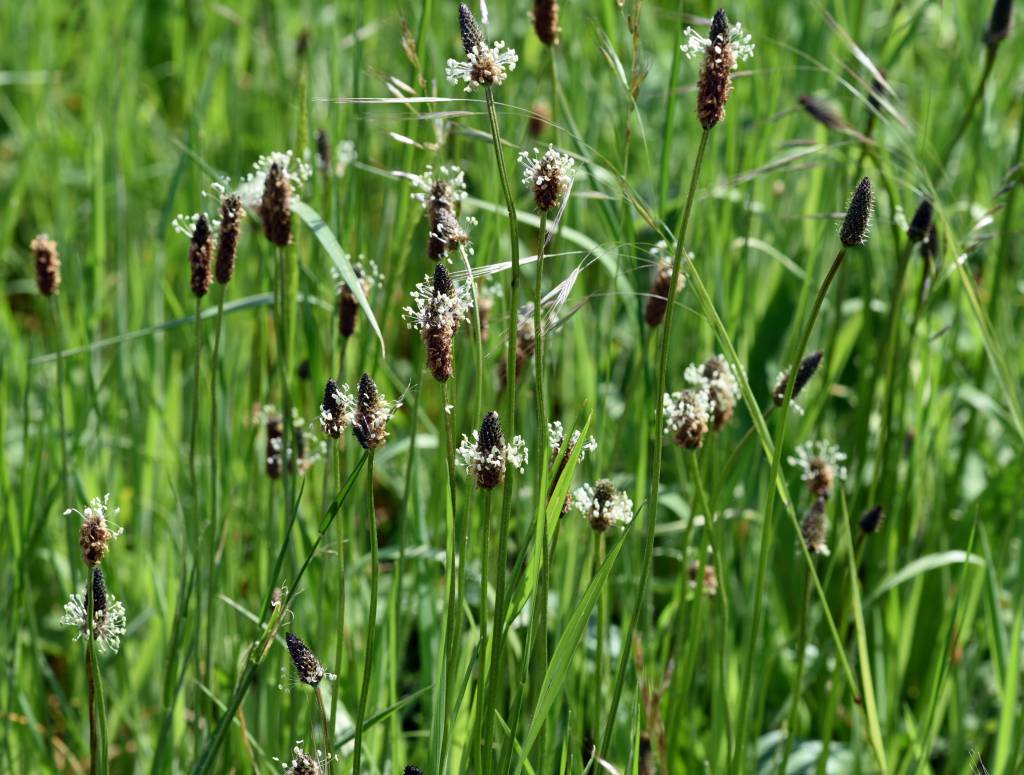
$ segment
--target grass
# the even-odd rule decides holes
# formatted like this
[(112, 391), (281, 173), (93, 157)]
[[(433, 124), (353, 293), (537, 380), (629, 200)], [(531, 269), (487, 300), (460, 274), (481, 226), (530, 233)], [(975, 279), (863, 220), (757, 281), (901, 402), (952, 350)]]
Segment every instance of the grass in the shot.
[[(1018, 491), (1022, 470), (1020, 196), (1024, 114), (1015, 66), (1024, 53), (1016, 30), (993, 47), (984, 43), (990, 9), (963, 2), (776, 4), (751, 0), (726, 8), (758, 47), (736, 73), (724, 120), (705, 134), (693, 111), (700, 63), (681, 55), (686, 24), (704, 33), (715, 6), (648, 0), (563, 3), (559, 46), (541, 44), (523, 8), (491, 3), (486, 34), (518, 50), (519, 64), (503, 84), (469, 93), (445, 81), (445, 60), (463, 57), (454, 3), (157, 2), (0, 4), (0, 252), (5, 297), (0, 312), (0, 586), (5, 625), (0, 628), (0, 772), (270, 772), (291, 761), (295, 744), (334, 750), (331, 773), (396, 773), (411, 762), (430, 772), (546, 773), (587, 772), (1010, 773), (1024, 770), (1024, 576)], [(244, 218), (235, 277), (197, 303), (189, 288), (188, 240), (169, 228), (175, 213), (217, 209), (201, 193), (223, 174), (238, 182), (260, 155), (291, 148), (315, 168), (294, 208), (292, 245), (279, 251), (264, 238), (256, 208)], [(439, 385), (401, 311), (434, 264), (426, 257), (428, 227), (410, 179), (428, 166), (461, 166), (469, 193), (458, 209), (473, 245), (447, 263), (457, 283), (474, 274), (476, 304), (455, 334), (455, 379)], [(124, 531), (102, 562), (108, 588), (127, 609), (127, 630), (115, 655), (59, 624), (67, 598), (88, 586), (69, 509), (109, 492)], [(735, 414), (696, 449), (681, 449), (662, 430), (662, 393), (687, 389), (685, 368), (721, 353), (737, 377)], [(388, 443), (367, 454), (351, 434), (328, 440), (316, 422), (327, 378), (354, 386), (365, 371), (401, 408), (388, 423)], [(492, 409), (530, 451), (524, 473), (509, 468), (500, 490), (481, 491), (458, 464), (458, 446)], [(828, 556), (801, 540), (801, 520), (815, 499), (788, 457), (817, 438), (836, 442), (847, 455), (826, 505)], [(539, 214), (515, 156), (550, 143), (574, 157), (576, 173), (563, 208)], [(266, 404), (296, 410), (311, 465), (267, 476)], [(633, 521), (597, 534), (565, 496), (606, 477), (633, 500)], [(876, 191), (871, 238), (830, 265), (850, 193), (865, 174)], [(643, 320), (661, 239), (687, 279), (659, 329)], [(58, 241), (63, 281), (58, 297), (38, 294), (29, 244), (42, 231)], [(297, 684), (283, 636), (295, 629), (336, 680)], [(905, 229), (922, 198), (933, 200), (938, 250), (929, 259)], [(790, 379), (774, 404), (777, 375), (819, 348), (823, 365), (797, 397)], [(338, 335), (338, 281), (361, 306), (354, 335)], [(844, 123), (825, 127), (800, 107), (805, 94), (833, 105)], [(547, 421), (597, 440), (549, 448)], [(526, 320), (540, 336), (517, 369), (516, 330)], [(863, 533), (859, 516), (878, 503), (887, 515), (878, 533)], [(331, 165), (317, 167), (319, 129), (330, 137)], [(374, 262), (383, 276), (364, 285), (355, 268)], [(502, 390), (498, 364), (520, 377)], [(706, 565), (718, 589), (701, 595)]]

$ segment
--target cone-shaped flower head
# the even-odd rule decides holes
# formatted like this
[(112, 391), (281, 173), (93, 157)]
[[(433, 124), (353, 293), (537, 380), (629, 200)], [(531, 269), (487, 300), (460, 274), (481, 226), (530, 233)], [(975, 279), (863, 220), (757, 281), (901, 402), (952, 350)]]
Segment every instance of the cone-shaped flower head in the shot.
[(807, 483), (808, 490), (817, 497), (828, 498), (831, 494), (836, 480), (845, 481), (848, 472), (843, 463), (847, 457), (836, 444), (825, 441), (812, 441), (800, 445), (795, 449), (796, 454), (787, 458), (789, 464), (800, 469), (802, 480)]
[(300, 682), (313, 686), (317, 685), (328, 675), (317, 657), (299, 637), (289, 632), (286, 636), (286, 642), (290, 656)]
[(385, 399), (370, 376), (365, 373), (361, 376), (358, 387), (353, 425), (353, 433), (365, 450), (374, 450), (385, 444), (388, 437), (387, 423), (401, 405), (400, 401), (390, 402)]
[(235, 193), (230, 193), (222, 197), (219, 216), (220, 221), (214, 274), (216, 281), (221, 284), (227, 284), (232, 278), (236, 262), (238, 246), (240, 235), (241, 222), (245, 215), (245, 211), (240, 197)]
[(885, 520), (885, 513), (882, 505), (876, 505), (864, 512), (860, 518), (859, 523), (860, 528), (864, 533), (871, 534), (878, 532), (882, 527)]
[(503, 483), (508, 465), (523, 473), (528, 460), (528, 451), (522, 436), (517, 436), (508, 443), (505, 439), (497, 412), (492, 411), (485, 416), (478, 431), (474, 431), (471, 439), (464, 435), (457, 451), (458, 461), (466, 470), (468, 475), (474, 478), (478, 487), (485, 489), (493, 489)]
[(449, 59), (446, 68), (446, 77), (451, 84), (466, 83), (465, 92), (471, 92), (482, 86), (500, 86), (507, 78), (508, 72), (514, 70), (518, 62), (518, 57), (514, 49), (505, 50), (505, 44), (502, 40), (492, 44), (488, 43), (466, 4), (461, 4), (459, 10), (461, 39), (467, 59), (463, 61)]
[[(823, 357), (823, 351), (816, 351), (803, 358), (799, 365), (793, 388), (792, 398), (794, 401), (806, 386), (817, 370)], [(785, 369), (777, 378), (772, 395), (773, 401), (778, 407), (783, 404), (789, 377), (789, 369)]]
[(326, 383), (323, 400), (320, 406), (319, 417), (320, 426), (324, 433), (337, 440), (352, 421), (356, 407), (356, 403), (347, 385), (340, 387), (334, 379), (330, 378)]
[(419, 283), (411, 295), (417, 306), (406, 306), (402, 313), (409, 327), (419, 331), (426, 346), (428, 366), (435, 379), (441, 382), (447, 381), (453, 374), (453, 348), (454, 336), (461, 322), (465, 320), (472, 305), (472, 292), (469, 282), (458, 284), (453, 281), (443, 263), (438, 263), (435, 268), (434, 275)]
[(673, 435), (675, 443), (687, 449), (696, 449), (702, 446), (704, 436), (708, 433), (714, 409), (714, 405), (706, 388), (684, 390), (664, 395), (665, 434)]
[(703, 128), (710, 129), (724, 118), (726, 103), (732, 90), (732, 71), (743, 61), (753, 55), (754, 49), (750, 35), (744, 33), (740, 24), (730, 25), (724, 9), (719, 9), (712, 20), (708, 37), (704, 37), (691, 28), (685, 30), (687, 40), (681, 48), (688, 58), (703, 57), (697, 92), (697, 116)]
[(98, 566), (107, 554), (109, 543), (123, 533), (123, 528), (113, 526), (108, 520), (108, 516), (115, 516), (121, 511), (117, 508), (111, 510), (109, 506), (110, 493), (101, 498), (95, 496), (82, 511), (70, 508), (64, 511), (65, 515), (76, 513), (82, 518), (79, 539), (83, 560), (90, 567)]
[[(123, 604), (108, 591), (102, 570), (97, 566), (92, 569), (88, 583), (91, 587), (93, 602), (92, 635), (99, 651), (117, 653), (120, 645), (120, 639), (126, 630), (126, 614)], [(61, 625), (71, 627), (76, 630), (75, 640), (89, 637), (88, 594), (73, 594), (65, 605)]]
[(574, 174), (574, 159), (557, 151), (551, 145), (542, 155), (539, 150), (534, 148), (532, 154), (528, 151), (519, 153), (518, 160), (523, 169), (522, 184), (531, 188), (537, 209), (542, 212), (548, 212), (560, 205), (572, 182)]
[(869, 234), (873, 210), (873, 191), (871, 183), (868, 177), (864, 177), (860, 182), (851, 197), (844, 220), (840, 230), (840, 240), (845, 247), (853, 247), (866, 244)]
[(825, 508), (826, 500), (825, 496), (820, 496), (806, 513), (801, 522), (801, 532), (802, 538), (810, 552), (815, 555), (828, 556), (830, 552), (827, 542), (827, 524), (825, 518)]
[(560, 29), (559, 24), (559, 3), (555, 0), (534, 0), (532, 16), (535, 31), (541, 42), (548, 46), (558, 45)]
[(212, 278), (213, 239), (209, 219), (205, 213), (201, 213), (196, 220), (192, 231), (189, 252), (189, 258), (191, 269), (191, 288), (193, 295), (199, 298), (207, 294)]
[(907, 230), (908, 238), (913, 242), (921, 242), (926, 238), (932, 225), (933, 211), (933, 207), (932, 202), (928, 199), (923, 199), (920, 203), (913, 216)]
[(995, 0), (992, 13), (984, 37), (985, 43), (992, 49), (1008, 36), (1009, 32), (1012, 14), (1012, 0)]
[(292, 189), (291, 182), (279, 162), (273, 162), (268, 170), (264, 183), (263, 194), (259, 208), (259, 215), (262, 222), (265, 236), (273, 244), (281, 248), (291, 243), (291, 228), (292, 210), (291, 205)]
[(44, 233), (36, 236), (29, 245), (34, 257), (37, 283), (40, 294), (44, 296), (50, 296), (58, 294), (61, 281), (61, 263), (59, 257), (57, 242)]
[(612, 526), (625, 526), (633, 520), (633, 503), (626, 493), (619, 490), (609, 479), (601, 479), (593, 485), (585, 484), (573, 493), (573, 504), (588, 521), (592, 529), (602, 533)]

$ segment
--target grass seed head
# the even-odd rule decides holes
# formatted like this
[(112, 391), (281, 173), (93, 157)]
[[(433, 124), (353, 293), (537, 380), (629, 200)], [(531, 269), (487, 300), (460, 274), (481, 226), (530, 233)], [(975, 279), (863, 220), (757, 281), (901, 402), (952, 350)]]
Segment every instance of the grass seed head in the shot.
[(840, 130), (846, 127), (846, 123), (841, 114), (831, 105), (811, 95), (804, 95), (799, 98), (799, 101), (806, 111), (814, 120), (832, 130)]
[(262, 221), (265, 236), (273, 245), (284, 247), (291, 243), (291, 222), (292, 212), (291, 208), (292, 186), (287, 175), (278, 162), (274, 162), (270, 166), (265, 178), (262, 198), (259, 207), (259, 215)]
[(710, 27), (709, 40), (698, 82), (697, 114), (702, 127), (707, 130), (718, 124), (725, 116), (725, 107), (732, 90), (732, 72), (736, 63), (731, 40), (728, 19), (724, 9), (720, 9), (715, 13)]
[(324, 668), (316, 656), (299, 637), (289, 632), (286, 636), (286, 644), (294, 666), (300, 681), (312, 686), (317, 686), (326, 675)]
[(885, 520), (885, 513), (882, 505), (876, 505), (864, 512), (860, 518), (859, 523), (860, 529), (867, 534), (872, 534), (881, 530)]
[(283, 472), (284, 450), (284, 425), (280, 416), (271, 416), (266, 419), (266, 432), (267, 436), (266, 449), (266, 474), (273, 479), (279, 478)]
[[(792, 400), (796, 399), (809, 382), (816, 372), (823, 358), (823, 351), (816, 351), (803, 358), (799, 365), (793, 389)], [(777, 379), (772, 395), (774, 404), (780, 407), (783, 403), (789, 378), (789, 370), (787, 369)]]
[(933, 206), (930, 200), (926, 198), (921, 201), (914, 214), (908, 227), (907, 234), (911, 242), (921, 242), (927, 237), (932, 225), (933, 213)]
[(1012, 0), (996, 0), (990, 18), (984, 37), (984, 41), (989, 48), (994, 48), (1008, 36), (1012, 17)]
[(332, 170), (332, 156), (329, 136), (325, 129), (319, 128), (316, 133), (316, 141), (317, 161), (320, 172), (326, 175), (330, 174)]
[(208, 291), (212, 278), (211, 266), (213, 251), (213, 240), (209, 220), (205, 213), (201, 213), (195, 223), (189, 249), (189, 259), (191, 267), (191, 288), (193, 295), (199, 298), (205, 296)]
[(827, 557), (830, 553), (827, 543), (827, 524), (825, 518), (825, 510), (826, 498), (822, 496), (817, 498), (805, 515), (801, 523), (801, 535), (809, 551), (813, 554)]
[(467, 5), (463, 3), (459, 7), (459, 21), (462, 44), (465, 52), (468, 55), (472, 53), (476, 47), (486, 43), (486, 40), (471, 11)]
[(227, 195), (222, 199), (219, 216), (220, 222), (214, 273), (216, 281), (221, 284), (226, 284), (231, 280), (235, 267), (240, 236), (241, 222), (245, 215), (245, 211), (240, 198), (237, 194), (232, 193)]
[(30, 246), (35, 262), (37, 284), (40, 294), (44, 296), (58, 295), (61, 282), (61, 265), (56, 241), (49, 238), (47, 234), (43, 233), (38, 235), (31, 241)]
[(555, 0), (534, 0), (532, 16), (535, 31), (541, 42), (548, 46), (558, 46), (560, 29), (559, 24), (559, 3)]
[(872, 216), (874, 199), (872, 186), (868, 177), (864, 177), (860, 182), (851, 197), (844, 220), (840, 230), (840, 240), (845, 247), (853, 247), (866, 244), (868, 239)]

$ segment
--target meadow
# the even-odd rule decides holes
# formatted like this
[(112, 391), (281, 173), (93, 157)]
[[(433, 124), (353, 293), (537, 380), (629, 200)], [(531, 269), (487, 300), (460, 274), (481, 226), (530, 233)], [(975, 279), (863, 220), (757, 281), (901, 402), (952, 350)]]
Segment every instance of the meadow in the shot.
[(670, 0), (492, 2), (255, 0), (44, 1), (0, 3), (0, 602), (0, 773), (634, 773), (1024, 773), (1021, 334), (1023, 47), (1010, 0), (839, 0), (718, 6)]

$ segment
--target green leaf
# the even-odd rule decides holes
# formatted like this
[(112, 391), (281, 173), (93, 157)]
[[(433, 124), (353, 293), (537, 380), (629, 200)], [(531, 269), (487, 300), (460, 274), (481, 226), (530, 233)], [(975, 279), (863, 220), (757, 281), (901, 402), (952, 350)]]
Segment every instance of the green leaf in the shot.
[(547, 716), (570, 672), (570, 666), (588, 619), (601, 591), (607, 582), (615, 562), (637, 520), (635, 519), (625, 529), (621, 538), (610, 552), (588, 585), (569, 620), (554, 651), (543, 681), (529, 729), (527, 733), (516, 769), (518, 771), (547, 720)]
[(886, 593), (908, 581), (926, 572), (947, 566), (968, 563), (981, 567), (985, 567), (985, 561), (980, 556), (959, 550), (952, 550), (944, 552), (931, 554), (923, 556), (913, 561), (894, 574), (885, 579), (871, 594), (864, 598), (863, 607), (866, 608)]
[(303, 201), (293, 202), (293, 210), (306, 224), (332, 259), (344, 282), (348, 285), (380, 343), (382, 355), (386, 355), (386, 347), (379, 327), (372, 309), (363, 293), (362, 286), (346, 253), (341, 247), (336, 237), (323, 219), (314, 209)]

